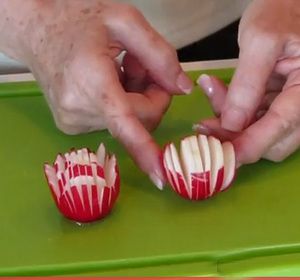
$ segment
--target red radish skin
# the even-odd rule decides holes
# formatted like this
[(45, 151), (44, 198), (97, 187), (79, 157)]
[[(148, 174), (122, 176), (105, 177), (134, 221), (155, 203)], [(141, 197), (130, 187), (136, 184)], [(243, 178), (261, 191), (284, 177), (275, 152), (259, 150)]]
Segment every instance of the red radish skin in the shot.
[(220, 168), (222, 169), (219, 169), (217, 177), (216, 187), (214, 191), (214, 194), (220, 192), (223, 184), (224, 176), (224, 167)]
[[(164, 155), (168, 152), (169, 146), (169, 144), (166, 144), (164, 148), (161, 159), (162, 159), (162, 166), (164, 167), (163, 170), (165, 174), (165, 179), (166, 177), (171, 186), (174, 190), (176, 192), (178, 192), (177, 187), (177, 182), (176, 184), (175, 179), (168, 167), (167, 165), (167, 161), (165, 156)], [(177, 176), (178, 178), (178, 175), (174, 175)]]
[[(168, 145), (165, 145), (163, 152), (162, 160), (164, 172), (165, 173), (169, 183), (174, 191), (183, 197), (187, 199), (190, 199), (190, 196), (187, 191), (187, 188), (185, 180), (183, 176), (177, 172), (170, 171), (166, 163), (165, 158), (164, 156), (167, 150), (170, 146), (170, 144), (166, 144)], [(176, 176), (176, 180), (175, 178)]]
[(204, 199), (207, 199), (210, 195), (210, 172), (208, 171), (206, 171), (204, 176), (205, 176), (206, 183), (205, 188), (205, 195)]
[(204, 172), (200, 173), (195, 173), (191, 174), (192, 178), (192, 185), (193, 189), (192, 190), (192, 194), (191, 199), (194, 200), (199, 200), (207, 198), (209, 194), (208, 194), (206, 186), (207, 186), (207, 178), (208, 172)]
[[(74, 149), (64, 155), (58, 154), (53, 166), (46, 164), (44, 166), (45, 175), (55, 203), (62, 215), (69, 219), (83, 223), (92, 222), (103, 218), (110, 213), (118, 197), (120, 189), (120, 178), (118, 166), (116, 160), (105, 153), (104, 157), (106, 160), (105, 164), (109, 163), (114, 164), (111, 174), (105, 174), (104, 170), (104, 166), (99, 165), (95, 154), (86, 149), (76, 151)], [(112, 186), (107, 186), (106, 181), (110, 179), (105, 176), (113, 176)], [(74, 161), (84, 161), (79, 163)]]
[(179, 184), (178, 188), (180, 190), (176, 192), (178, 193), (183, 197), (187, 199), (190, 199), (190, 197), (187, 191), (187, 189), (186, 185), (185, 180), (182, 175), (177, 173), (177, 176)]

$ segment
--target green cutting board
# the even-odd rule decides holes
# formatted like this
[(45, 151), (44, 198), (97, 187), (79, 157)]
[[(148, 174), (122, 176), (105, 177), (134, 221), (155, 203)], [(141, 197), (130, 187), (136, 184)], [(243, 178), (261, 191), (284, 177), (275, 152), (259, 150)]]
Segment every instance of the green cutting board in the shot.
[[(234, 184), (230, 190), (206, 201), (200, 202), (190, 202), (182, 199), (167, 187), (163, 192), (157, 190), (132, 162), (122, 147), (106, 132), (93, 133), (79, 136), (67, 136), (57, 130), (47, 105), (36, 83), (23, 83), (0, 84), (0, 109), (1, 127), (0, 150), (0, 224), (0, 275), (135, 275), (139, 276), (164, 275), (269, 275), (290, 274), (299, 274), (300, 252), (300, 222), (298, 218), (300, 211), (300, 153), (295, 154), (284, 162), (279, 164), (262, 161), (254, 165), (242, 167)], [(58, 212), (53, 202), (43, 174), (43, 162), (48, 161), (52, 162), (58, 152), (64, 152), (73, 147), (88, 147), (93, 150), (97, 149), (100, 142), (104, 142), (108, 149), (117, 155), (121, 173), (121, 193), (113, 212), (103, 221), (81, 226), (62, 217)], [(192, 124), (198, 120), (212, 115), (203, 93), (196, 89), (191, 96), (176, 97), (167, 115), (154, 136), (160, 145), (192, 133)], [(228, 82), (232, 74), (232, 69), (211, 71)], [(189, 73), (194, 80), (200, 72)]]

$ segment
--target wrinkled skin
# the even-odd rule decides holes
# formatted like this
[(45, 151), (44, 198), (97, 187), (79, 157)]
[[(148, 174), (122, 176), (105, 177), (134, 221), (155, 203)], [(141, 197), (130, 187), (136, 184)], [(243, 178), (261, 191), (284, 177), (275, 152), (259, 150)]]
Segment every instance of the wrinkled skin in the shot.
[(242, 19), (239, 31), (239, 37), (240, 53), (238, 65), (234, 76), (228, 88), (220, 81), (214, 77), (203, 76), (199, 79), (199, 83), (209, 98), (216, 114), (216, 118), (202, 121), (195, 129), (200, 132), (207, 134), (213, 134), (223, 139), (232, 140), (235, 147), (239, 163), (244, 164), (256, 162), (262, 157), (277, 162), (283, 160), (299, 148), (300, 140), (300, 6), (298, 0), (257, 0), (252, 2)]
[[(140, 168), (147, 173), (155, 184), (161, 188), (164, 180), (159, 158), (160, 149), (145, 128), (152, 130), (157, 126), (170, 103), (171, 96), (170, 92), (191, 92), (192, 84), (180, 67), (175, 51), (146, 21), (139, 11), (131, 6), (103, 0), (25, 0), (1, 0), (0, 11), (4, 16), (0, 18), (0, 50), (8, 55), (25, 63), (31, 70), (42, 87), (58, 128), (68, 134), (78, 134), (108, 128), (112, 135), (123, 144)], [(122, 65), (118, 64), (115, 59), (123, 50), (127, 51)]]

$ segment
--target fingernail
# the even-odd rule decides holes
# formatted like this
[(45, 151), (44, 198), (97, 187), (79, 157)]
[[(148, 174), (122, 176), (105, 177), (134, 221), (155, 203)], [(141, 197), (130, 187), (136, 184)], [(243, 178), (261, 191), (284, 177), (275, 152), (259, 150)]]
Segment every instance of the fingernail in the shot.
[(192, 128), (195, 131), (201, 134), (208, 135), (211, 133), (211, 130), (206, 126), (202, 124), (194, 124)]
[(207, 96), (210, 97), (213, 95), (213, 87), (212, 82), (210, 76), (206, 74), (203, 74), (198, 78), (197, 83), (204, 91)]
[(235, 108), (233, 109), (225, 110), (222, 114), (222, 119), (221, 123), (223, 128), (228, 130), (230, 131), (237, 132), (241, 131), (244, 127), (246, 123), (247, 120), (245, 112), (241, 109), (239, 108)]
[(161, 180), (157, 174), (153, 173), (149, 175), (150, 179), (159, 190), (163, 190), (164, 186), (164, 184), (162, 180)]
[(193, 83), (187, 75), (183, 72), (181, 72), (178, 77), (177, 80), (177, 85), (179, 89), (183, 92), (187, 94), (191, 94), (194, 86)]

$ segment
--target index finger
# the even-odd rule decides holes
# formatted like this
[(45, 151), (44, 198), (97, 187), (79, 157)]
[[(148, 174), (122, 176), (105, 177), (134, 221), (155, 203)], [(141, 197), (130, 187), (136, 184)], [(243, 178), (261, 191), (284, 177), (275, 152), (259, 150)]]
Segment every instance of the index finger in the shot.
[[(106, 124), (108, 129), (112, 135), (121, 142), (141, 170), (145, 172), (159, 189), (163, 189), (164, 177), (160, 159), (160, 149), (151, 136), (138, 119), (134, 113), (127, 99), (126, 93), (120, 83), (112, 62), (108, 59), (102, 62), (102, 67), (105, 67), (106, 78), (104, 84), (101, 84), (101, 88), (104, 88), (109, 92), (102, 94), (102, 100), (101, 109), (104, 114)], [(94, 90), (99, 90), (99, 84), (98, 87)]]
[[(164, 177), (160, 161), (160, 150), (158, 146), (154, 141), (149, 133), (137, 118), (131, 108), (124, 108), (121, 99), (115, 103), (116, 108), (121, 110), (110, 111), (110, 108), (106, 108), (106, 120), (107, 126), (112, 135), (121, 142), (132, 157), (135, 162), (141, 169), (143, 171), (150, 176), (150, 178), (159, 189), (163, 188)], [(112, 90), (113, 99), (118, 98), (118, 96), (122, 95), (122, 91), (117, 89)]]

